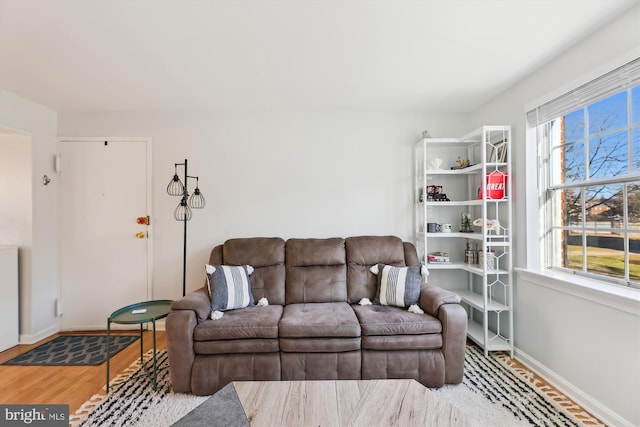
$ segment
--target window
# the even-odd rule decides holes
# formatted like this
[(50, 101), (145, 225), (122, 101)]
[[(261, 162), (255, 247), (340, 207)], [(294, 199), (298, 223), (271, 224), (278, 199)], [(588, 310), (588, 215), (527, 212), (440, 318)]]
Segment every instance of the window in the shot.
[(616, 283), (640, 288), (640, 58), (614, 71), (550, 102), (528, 113), (529, 124), (537, 127), (538, 152), (541, 167), (540, 184), (540, 201), (543, 214), (544, 258), (547, 268), (557, 268)]

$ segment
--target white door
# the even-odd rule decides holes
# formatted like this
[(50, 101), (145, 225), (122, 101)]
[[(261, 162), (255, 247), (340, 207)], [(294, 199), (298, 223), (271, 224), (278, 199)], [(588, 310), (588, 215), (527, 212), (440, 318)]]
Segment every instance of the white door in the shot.
[(60, 293), (62, 300), (61, 330), (106, 329), (108, 315), (120, 307), (150, 299), (150, 255), (149, 226), (138, 223), (137, 218), (148, 216), (150, 203), (149, 162), (150, 142), (146, 140), (60, 140), (59, 204), (60, 280)]

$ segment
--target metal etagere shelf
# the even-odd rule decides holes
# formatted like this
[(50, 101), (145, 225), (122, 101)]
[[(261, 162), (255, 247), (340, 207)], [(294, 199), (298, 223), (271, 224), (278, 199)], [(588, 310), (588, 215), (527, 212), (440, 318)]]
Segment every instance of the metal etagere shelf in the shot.
[[(490, 351), (509, 351), (513, 357), (513, 276), (511, 182), (511, 126), (483, 126), (460, 138), (424, 138), (416, 145), (415, 220), (416, 245), (422, 262), (437, 276), (438, 285), (451, 289), (459, 294), (469, 315), (468, 337), (482, 347), (486, 355)], [(475, 225), (463, 224), (460, 217), (471, 217)], [(471, 261), (475, 247), (481, 255)], [(461, 273), (466, 274), (466, 280), (459, 280)], [(439, 262), (428, 262), (436, 257)]]

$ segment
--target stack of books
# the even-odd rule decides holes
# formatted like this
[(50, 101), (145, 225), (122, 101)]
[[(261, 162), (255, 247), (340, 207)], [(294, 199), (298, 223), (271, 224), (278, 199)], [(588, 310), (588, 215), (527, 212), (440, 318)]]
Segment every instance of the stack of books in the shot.
[(427, 258), (427, 262), (433, 264), (446, 264), (451, 262), (448, 253), (440, 252), (435, 252), (433, 253), (428, 255)]

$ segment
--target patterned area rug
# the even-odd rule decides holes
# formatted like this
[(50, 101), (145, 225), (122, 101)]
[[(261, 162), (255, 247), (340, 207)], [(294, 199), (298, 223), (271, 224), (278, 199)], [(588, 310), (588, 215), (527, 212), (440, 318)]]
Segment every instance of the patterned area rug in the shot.
[[(54, 339), (4, 363), (6, 365), (20, 365), (27, 366), (31, 365), (70, 366), (99, 365), (106, 361), (107, 355), (107, 336), (61, 336)], [(138, 336), (111, 336), (111, 344), (110, 353), (111, 357), (138, 339)]]
[(601, 421), (594, 417), (570, 399), (543, 381), (532, 372), (504, 353), (491, 353), (489, 357), (485, 357), (482, 351), (477, 347), (467, 347), (465, 358), (465, 372), (463, 384), (473, 391), (482, 395), (494, 405), (501, 406), (509, 412), (523, 425), (546, 426), (606, 426)]
[[(604, 424), (584, 411), (564, 395), (541, 384), (539, 380), (531, 381), (531, 372), (524, 376), (517, 372), (520, 368), (513, 368), (512, 360), (504, 355), (485, 357), (477, 347), (468, 346), (465, 357), (465, 372), (463, 383), (458, 385), (447, 385), (433, 391), (462, 410), (468, 418), (468, 425), (501, 427), (524, 426), (603, 426)], [(159, 427), (171, 425), (209, 398), (172, 392), (169, 378), (167, 353), (160, 349), (157, 354), (159, 366), (157, 390), (153, 390), (151, 381), (145, 373), (152, 369), (152, 352), (146, 352), (142, 369), (138, 360), (111, 382), (114, 392), (108, 395), (96, 394), (69, 419), (72, 427), (84, 427), (102, 425), (150, 426)]]

